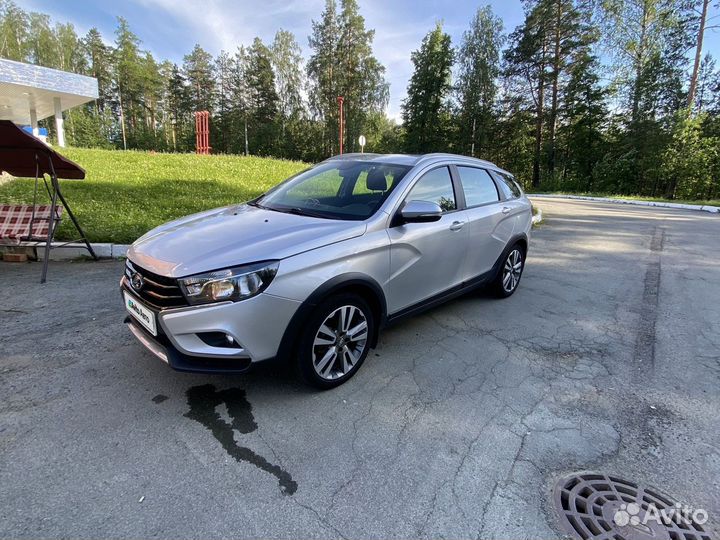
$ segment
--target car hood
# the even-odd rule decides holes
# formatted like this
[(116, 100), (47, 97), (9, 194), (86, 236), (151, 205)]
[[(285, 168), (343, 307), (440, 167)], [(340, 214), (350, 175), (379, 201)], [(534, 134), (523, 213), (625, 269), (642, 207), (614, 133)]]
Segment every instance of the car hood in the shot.
[(157, 274), (172, 277), (179, 277), (266, 260), (278, 260), (327, 245), (362, 235), (367, 228), (364, 222), (333, 220), (283, 213), (246, 205), (235, 205), (188, 216), (162, 225), (152, 230), (137, 240), (128, 251), (129, 259), (144, 268)]

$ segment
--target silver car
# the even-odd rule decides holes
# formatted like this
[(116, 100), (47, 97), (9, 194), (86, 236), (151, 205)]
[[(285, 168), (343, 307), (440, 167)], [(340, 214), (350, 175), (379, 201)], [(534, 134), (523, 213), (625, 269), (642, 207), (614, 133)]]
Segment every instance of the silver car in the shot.
[(480, 286), (489, 286), (500, 298), (514, 294), (522, 276), (531, 228), (531, 205), (511, 174), (486, 161), (448, 154), (408, 155), (347, 154), (329, 159), (285, 181), (263, 195), (247, 203), (206, 211), (162, 225), (142, 236), (130, 248), (121, 287), (131, 332), (151, 351), (177, 371), (238, 373), (247, 370), (253, 363), (276, 357), (291, 359), (304, 381), (321, 388), (330, 388), (346, 381), (357, 372), (384, 326)]

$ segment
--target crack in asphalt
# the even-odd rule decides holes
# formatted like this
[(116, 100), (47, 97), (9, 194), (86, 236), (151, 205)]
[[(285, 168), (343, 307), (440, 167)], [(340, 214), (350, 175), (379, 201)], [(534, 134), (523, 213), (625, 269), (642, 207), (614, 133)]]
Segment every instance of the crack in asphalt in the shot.
[(665, 236), (665, 230), (660, 227), (655, 227), (650, 245), (650, 250), (653, 255), (648, 265), (644, 279), (644, 284), (634, 354), (636, 369), (635, 374), (636, 378), (641, 378), (654, 370), (655, 358), (656, 328), (658, 313), (659, 294), (661, 275), (661, 253), (663, 249)]

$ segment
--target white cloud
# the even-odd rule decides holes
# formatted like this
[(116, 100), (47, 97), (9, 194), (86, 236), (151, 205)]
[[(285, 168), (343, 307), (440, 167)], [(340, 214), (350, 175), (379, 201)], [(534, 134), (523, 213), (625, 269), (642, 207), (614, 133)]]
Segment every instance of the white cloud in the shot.
[(283, 28), (293, 31), (304, 47), (312, 16), (318, 16), (322, 9), (322, 0), (265, 0), (261, 2), (222, 0), (205, 0), (201, 2), (194, 2), (171, 0), (133, 0), (136, 4), (149, 9), (163, 11), (168, 18), (173, 19), (192, 31), (193, 35), (188, 37), (214, 53), (223, 50), (233, 51), (241, 44), (249, 45), (253, 38), (257, 36), (266, 41), (270, 41), (278, 29)]

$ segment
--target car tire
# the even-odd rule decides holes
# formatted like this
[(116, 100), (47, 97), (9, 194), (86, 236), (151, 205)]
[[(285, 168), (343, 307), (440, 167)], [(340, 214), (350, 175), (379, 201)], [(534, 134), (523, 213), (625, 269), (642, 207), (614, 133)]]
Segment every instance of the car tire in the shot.
[(369, 305), (361, 296), (351, 293), (340, 293), (327, 298), (314, 309), (302, 331), (298, 344), (296, 367), (301, 379), (308, 384), (320, 389), (328, 389), (336, 387), (350, 379), (358, 370), (367, 356), (375, 337), (376, 327), (375, 318)]
[(512, 295), (518, 288), (524, 269), (526, 251), (521, 243), (516, 243), (511, 246), (503, 253), (497, 274), (490, 286), (492, 293), (499, 298), (506, 298)]

